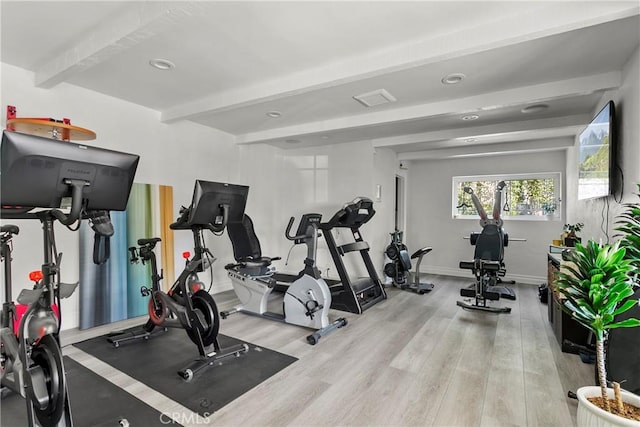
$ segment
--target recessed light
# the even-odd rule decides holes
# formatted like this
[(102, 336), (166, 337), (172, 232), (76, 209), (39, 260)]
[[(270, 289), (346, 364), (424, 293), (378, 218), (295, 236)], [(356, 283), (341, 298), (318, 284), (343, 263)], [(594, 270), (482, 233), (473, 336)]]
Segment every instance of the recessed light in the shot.
[(444, 84), (457, 84), (461, 82), (466, 76), (464, 74), (460, 73), (452, 73), (442, 78), (441, 81)]
[(477, 120), (479, 117), (479, 115), (473, 114), (469, 114), (471, 115), (466, 115), (460, 118), (465, 121), (470, 121)]
[(540, 103), (542, 104), (535, 104), (529, 105), (521, 109), (521, 112), (525, 114), (536, 113), (546, 110), (549, 108), (549, 104), (544, 104)]
[(278, 111), (270, 111), (266, 113), (267, 116), (273, 118), (277, 118), (281, 117), (282, 113)]
[(160, 70), (169, 70), (174, 68), (175, 64), (169, 60), (157, 58), (149, 61), (149, 64), (153, 67)]
[(289, 144), (297, 144), (301, 142), (300, 140), (296, 139), (286, 139), (285, 142)]

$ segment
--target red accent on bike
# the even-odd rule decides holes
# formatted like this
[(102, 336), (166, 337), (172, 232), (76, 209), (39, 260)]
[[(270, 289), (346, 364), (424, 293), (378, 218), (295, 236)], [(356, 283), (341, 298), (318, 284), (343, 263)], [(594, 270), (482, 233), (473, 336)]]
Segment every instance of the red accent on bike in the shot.
[(29, 278), (31, 281), (38, 282), (42, 280), (43, 279), (43, 275), (42, 271), (38, 270), (37, 270), (29, 273)]
[(202, 285), (199, 283), (194, 283), (191, 285), (191, 289), (192, 293), (194, 293), (198, 292), (198, 291), (203, 289)]
[(190, 257), (190, 252), (188, 251), (186, 251), (182, 253), (182, 257), (185, 259), (189, 259)]
[[(13, 330), (15, 335), (18, 336), (19, 334), (20, 321), (30, 305), (22, 304), (16, 304), (15, 307), (16, 311), (16, 315), (13, 319)], [(56, 318), (60, 319), (59, 310), (56, 304), (54, 304), (50, 307), (53, 311)]]

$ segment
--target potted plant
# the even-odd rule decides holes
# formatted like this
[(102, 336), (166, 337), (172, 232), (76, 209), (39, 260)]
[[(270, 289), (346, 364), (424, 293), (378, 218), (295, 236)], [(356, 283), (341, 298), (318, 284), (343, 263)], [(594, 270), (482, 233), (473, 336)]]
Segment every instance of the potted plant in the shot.
[[(640, 203), (624, 203), (625, 210), (620, 214), (616, 223), (619, 226), (615, 229), (622, 232), (621, 241), (621, 246), (625, 247), (626, 251), (626, 258), (630, 259), (640, 272)], [(640, 184), (637, 184), (639, 192), (640, 190)], [(640, 192), (636, 194), (640, 197)]]
[(580, 242), (582, 240), (576, 234), (581, 231), (584, 226), (584, 223), (578, 223), (574, 224), (564, 224), (564, 245), (568, 247), (574, 247), (576, 242)]
[[(631, 260), (625, 257), (626, 249), (617, 242), (612, 245), (601, 245), (591, 239), (584, 246), (579, 242), (569, 256), (573, 264), (564, 264), (557, 276), (556, 285), (565, 298), (562, 307), (572, 318), (594, 333), (596, 340), (596, 362), (599, 387), (584, 387), (578, 390), (579, 405), (578, 410), (578, 425), (621, 425), (636, 425), (640, 420), (640, 397), (630, 393), (607, 389), (604, 349), (604, 343), (609, 329), (640, 326), (640, 320), (633, 318), (616, 321), (616, 316), (627, 311), (636, 305), (639, 301), (628, 298), (633, 295), (635, 266)], [(626, 424), (625, 418), (631, 416), (636, 411), (639, 418)], [(616, 404), (612, 405), (608, 399), (616, 394)]]

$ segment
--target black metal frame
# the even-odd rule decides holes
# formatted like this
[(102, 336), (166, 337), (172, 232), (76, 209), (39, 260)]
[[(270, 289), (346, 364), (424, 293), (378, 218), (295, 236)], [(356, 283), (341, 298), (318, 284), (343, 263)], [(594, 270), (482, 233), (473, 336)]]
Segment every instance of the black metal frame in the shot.
[[(378, 276), (369, 254), (369, 244), (363, 240), (359, 230), (361, 226), (370, 220), (375, 213), (372, 200), (365, 198), (358, 198), (348, 203), (331, 218), (328, 222), (320, 224), (319, 228), (322, 232), (340, 278), (340, 283), (329, 284), (332, 297), (331, 308), (338, 310), (360, 314), (377, 303), (387, 298), (386, 292)], [(348, 252), (359, 252), (367, 270), (369, 277), (367, 277), (352, 281), (347, 273), (343, 258)], [(335, 228), (350, 228), (355, 242), (338, 246), (332, 233)]]

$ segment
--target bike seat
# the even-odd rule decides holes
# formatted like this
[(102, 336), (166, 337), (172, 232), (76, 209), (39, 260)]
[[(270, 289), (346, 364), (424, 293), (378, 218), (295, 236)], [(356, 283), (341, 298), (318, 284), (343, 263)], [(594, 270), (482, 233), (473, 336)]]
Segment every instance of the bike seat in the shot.
[(251, 257), (240, 260), (239, 263), (242, 266), (251, 268), (258, 267), (266, 267), (271, 265), (272, 261), (281, 259), (281, 257), (276, 257), (272, 258), (268, 257), (252, 258)]
[(161, 239), (156, 237), (155, 238), (143, 239), (145, 238), (137, 240), (138, 245), (142, 246), (149, 245), (149, 244), (154, 245), (159, 242), (161, 241)]
[(432, 251), (432, 247), (425, 247), (418, 250), (413, 254), (411, 255), (411, 259), (414, 259), (422, 256)]
[(15, 225), (8, 224), (6, 225), (2, 225), (0, 228), (0, 232), (3, 233), (7, 233), (11, 234), (16, 235), (19, 233), (19, 227)]

